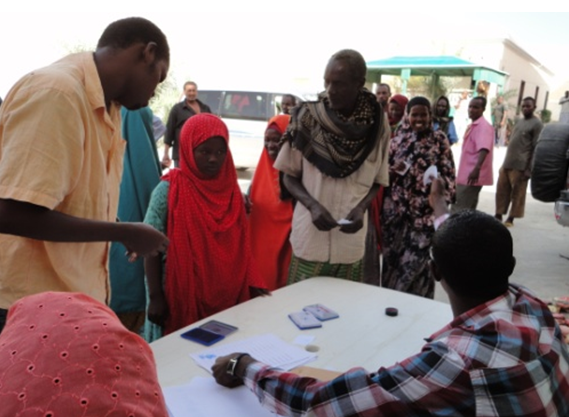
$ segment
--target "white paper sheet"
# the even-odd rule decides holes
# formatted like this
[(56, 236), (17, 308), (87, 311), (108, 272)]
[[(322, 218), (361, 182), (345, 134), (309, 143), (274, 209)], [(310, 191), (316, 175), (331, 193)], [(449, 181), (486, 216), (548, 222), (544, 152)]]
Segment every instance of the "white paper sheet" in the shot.
[(190, 355), (198, 365), (210, 372), (213, 365), (217, 357), (224, 356), (236, 352), (248, 353), (257, 360), (271, 366), (287, 370), (306, 364), (316, 359), (317, 355), (296, 346), (285, 342), (273, 334), (265, 334), (246, 339), (240, 340), (233, 343), (212, 347)]
[(231, 389), (218, 385), (213, 378), (195, 377), (189, 384), (164, 388), (163, 391), (168, 409), (173, 417), (215, 417), (220, 416), (243, 417), (274, 417), (275, 415), (262, 407), (254, 394), (244, 386)]

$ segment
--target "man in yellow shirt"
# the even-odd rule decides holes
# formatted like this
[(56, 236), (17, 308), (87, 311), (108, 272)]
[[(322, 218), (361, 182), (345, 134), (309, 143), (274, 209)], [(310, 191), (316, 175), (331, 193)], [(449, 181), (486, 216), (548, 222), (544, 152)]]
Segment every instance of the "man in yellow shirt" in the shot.
[(0, 111), (0, 331), (4, 324), (6, 311), (14, 301), (28, 295), (49, 290), (83, 292), (102, 302), (108, 302), (109, 292), (107, 260), (110, 241), (122, 242), (131, 257), (153, 255), (165, 249), (168, 243), (166, 236), (143, 223), (116, 223), (116, 217), (125, 141), (121, 138), (120, 105), (132, 110), (146, 107), (157, 85), (165, 79), (169, 68), (169, 48), (165, 34), (150, 21), (140, 18), (128, 18), (114, 22), (106, 28), (98, 43), (96, 51), (71, 55), (49, 66), (29, 73), (16, 83), (5, 99)]

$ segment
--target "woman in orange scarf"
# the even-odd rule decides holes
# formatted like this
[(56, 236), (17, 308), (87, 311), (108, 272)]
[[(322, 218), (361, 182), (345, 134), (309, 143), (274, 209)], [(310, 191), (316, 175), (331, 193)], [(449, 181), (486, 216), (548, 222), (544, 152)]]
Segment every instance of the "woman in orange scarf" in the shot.
[(144, 333), (145, 338), (150, 341), (247, 300), (265, 287), (251, 255), (250, 241), (244, 204), (231, 154), (228, 147), (229, 134), (226, 126), (220, 118), (212, 114), (202, 113), (191, 118), (184, 124), (180, 136), (180, 167), (169, 171), (153, 193), (145, 221), (159, 230), (165, 230), (170, 241), (166, 255), (164, 279), (161, 257), (147, 258), (145, 264), (148, 286), (149, 304)]
[(280, 199), (279, 171), (272, 167), (279, 150), (279, 142), (286, 129), (290, 120), (290, 115), (279, 115), (270, 119), (265, 134), (265, 146), (255, 172), (249, 194), (252, 206), (249, 221), (251, 237), (252, 252), (268, 290), (278, 289), (286, 284), (292, 250), (289, 241), (293, 210), (292, 200), (284, 201)]

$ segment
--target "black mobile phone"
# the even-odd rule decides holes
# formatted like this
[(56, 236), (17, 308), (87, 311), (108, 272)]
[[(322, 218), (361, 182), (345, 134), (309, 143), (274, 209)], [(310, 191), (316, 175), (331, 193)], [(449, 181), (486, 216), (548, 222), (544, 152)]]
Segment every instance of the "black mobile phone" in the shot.
[(181, 337), (202, 344), (206, 346), (210, 346), (219, 341), (225, 338), (225, 336), (208, 331), (198, 327), (181, 334)]

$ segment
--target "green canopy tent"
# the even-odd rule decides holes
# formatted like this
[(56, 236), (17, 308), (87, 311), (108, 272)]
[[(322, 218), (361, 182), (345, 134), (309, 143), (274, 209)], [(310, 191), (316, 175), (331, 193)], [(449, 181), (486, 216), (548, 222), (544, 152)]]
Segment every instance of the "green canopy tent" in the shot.
[(486, 82), (497, 84), (500, 91), (503, 89), (507, 73), (470, 62), (454, 56), (401, 56), (367, 62), (367, 81), (373, 83), (380, 83), (382, 75), (400, 76), (402, 80), (402, 93), (405, 94), (407, 89), (407, 82), (411, 76), (430, 76), (434, 78), (433, 85), (436, 85), (439, 77), (443, 76), (466, 77), (471, 77), (473, 85), (477, 85), (478, 81), (488, 81)]

